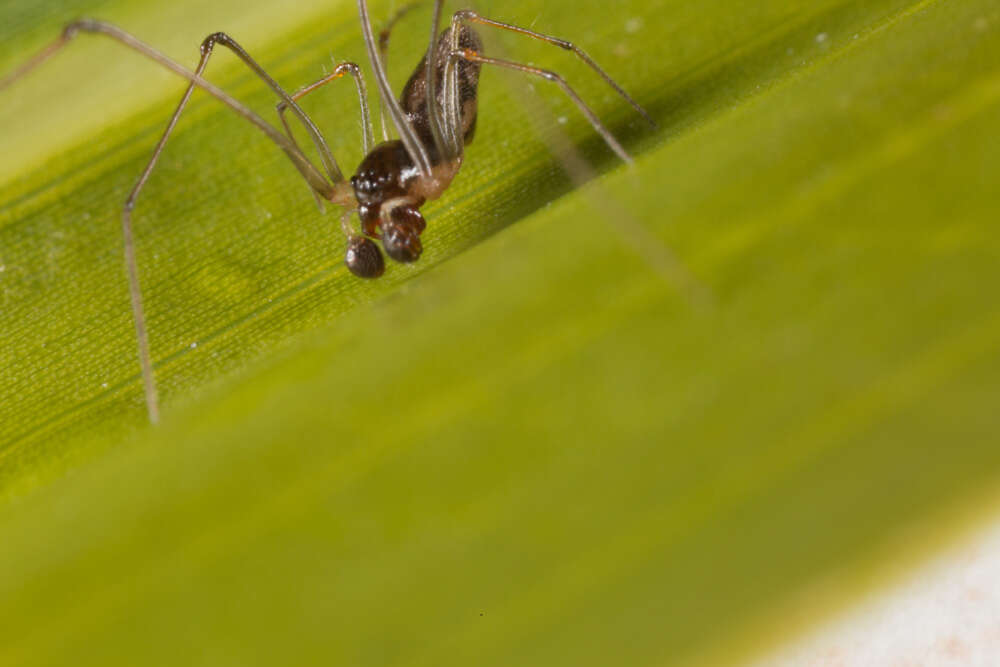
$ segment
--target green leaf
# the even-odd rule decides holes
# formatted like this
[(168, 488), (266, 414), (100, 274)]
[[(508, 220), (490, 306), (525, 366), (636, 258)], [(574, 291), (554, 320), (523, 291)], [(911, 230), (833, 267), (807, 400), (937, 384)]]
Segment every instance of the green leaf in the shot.
[[(1000, 373), (996, 173), (1000, 173), (1000, 10), (989, 0), (898, 2), (616, 2), (483, 3), (481, 13), (574, 39), (651, 111), (660, 127), (650, 132), (602, 82), (562, 51), (501, 34), (493, 47), (562, 72), (638, 158), (634, 169), (621, 165), (558, 90), (489, 72), (483, 76), (478, 133), (455, 185), (426, 211), (425, 257), (369, 283), (347, 274), (336, 214), (321, 215), (281, 152), (212, 100), (197, 95), (144, 195), (135, 221), (152, 344), (166, 412), (162, 428), (146, 426), (118, 234), (118, 211), (184, 86), (96, 39), (81, 38), (58, 60), (2, 95), (0, 185), (0, 540), (0, 664), (665, 664), (732, 661), (849, 598), (871, 570), (901, 556), (890, 547), (915, 522), (939, 518), (911, 548), (923, 551), (947, 534), (955, 512), (994, 486), (1000, 466), (995, 399)], [(221, 0), (199, 16), (200, 3), (103, 1), (0, 8), (0, 72), (9, 70), (79, 12), (100, 12), (187, 63), (210, 30), (227, 29), (289, 89), (308, 84), (335, 60), (363, 58), (353, 4), (328, 2), (304, 15)], [(346, 171), (360, 159), (356, 101), (347, 83), (306, 99)], [(207, 76), (265, 113), (273, 102), (261, 83), (222, 53)], [(398, 88), (423, 46), (426, 7), (392, 44), (391, 75)], [(602, 177), (578, 188), (546, 147), (564, 131)], [(841, 584), (818, 605), (791, 603), (823, 575)]]

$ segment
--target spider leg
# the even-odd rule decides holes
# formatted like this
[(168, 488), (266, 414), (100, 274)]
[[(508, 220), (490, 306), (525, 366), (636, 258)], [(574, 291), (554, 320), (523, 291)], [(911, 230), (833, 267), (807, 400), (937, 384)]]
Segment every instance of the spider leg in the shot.
[(319, 151), (321, 159), (331, 181), (340, 182), (344, 180), (343, 175), (332, 154), (324, 137), (312, 121), (296, 103), (293, 98), (234, 40), (225, 33), (218, 32), (208, 36), (202, 43), (202, 57), (207, 60), (216, 44), (226, 47), (232, 51), (273, 90), (301, 121)]
[[(331, 73), (291, 95), (292, 101), (297, 101), (325, 85), (348, 74), (354, 78), (360, 102), (360, 109), (362, 120), (362, 147), (365, 154), (369, 153), (374, 144), (372, 123), (370, 118), (367, 91), (359, 66), (352, 62), (344, 62), (337, 65)], [(284, 115), (288, 107), (288, 102), (280, 101), (276, 108), (286, 131), (291, 137), (291, 130)]]
[[(362, 120), (362, 148), (366, 156), (374, 145), (373, 132), (369, 111), (367, 91), (361, 71), (357, 64), (350, 62), (345, 62), (337, 65), (331, 73), (291, 95), (292, 101), (297, 101), (303, 97), (336, 79), (342, 78), (345, 73), (350, 75), (354, 78), (360, 102), (360, 109)], [(288, 103), (283, 100), (275, 106), (287, 135), (293, 143), (297, 144), (285, 114), (288, 109)], [(323, 199), (313, 190), (314, 196), (320, 209), (323, 210)]]
[[(419, 5), (419, 2), (414, 2), (400, 8), (390, 19), (379, 33), (378, 41), (379, 53), (382, 60), (383, 67), (387, 67), (388, 49), (391, 33), (395, 26), (401, 18)], [(386, 121), (386, 117), (389, 113), (385, 102), (380, 97), (380, 124), (382, 131), (383, 141), (389, 141), (390, 137)]]
[(591, 68), (624, 99), (651, 125), (655, 127), (656, 123), (642, 107), (630, 96), (583, 50), (571, 42), (537, 32), (518, 26), (501, 22), (486, 18), (469, 9), (464, 9), (455, 13), (452, 18), (453, 29), (459, 22), (469, 22), (513, 32), (554, 45), (574, 53), (577, 57)]
[(431, 176), (432, 172), (431, 158), (426, 148), (422, 144), (415, 131), (406, 116), (399, 102), (393, 95), (372, 29), (366, 0), (357, 0), (363, 38), (376, 80), (380, 97), (387, 108), (404, 146), (422, 176), (426, 178)]
[(339, 194), (338, 189), (330, 184), (302, 152), (279, 131), (243, 104), (216, 86), (113, 24), (89, 19), (81, 19), (66, 26), (60, 37), (18, 68), (0, 80), (0, 92), (54, 56), (81, 31), (105, 36), (145, 56), (216, 98), (234, 112), (255, 126), (283, 150), (306, 181), (326, 198), (331, 200)]
[(464, 60), (481, 64), (497, 66), (518, 71), (545, 79), (559, 85), (568, 96), (580, 110), (613, 151), (623, 160), (628, 163), (634, 162), (631, 157), (614, 137), (610, 131), (602, 124), (596, 115), (560, 75), (552, 71), (510, 61), (484, 56), (470, 49), (462, 49), (451, 52), (451, 58)]
[(147, 164), (125, 202), (122, 213), (124, 251), (148, 415), (152, 423), (159, 421), (159, 403), (149, 347), (136, 259), (131, 216), (137, 198), (148, 179), (164, 147), (195, 87), (201, 88), (258, 128), (283, 150), (312, 189), (327, 200), (338, 201), (345, 198), (344, 182), (331, 155), (326, 166), (334, 181), (331, 185), (291, 140), (244, 105), (204, 79), (202, 75), (214, 44), (221, 43), (232, 49), (286, 101), (304, 124), (323, 154), (325, 143), (315, 127), (289, 96), (233, 41), (220, 33), (209, 36), (202, 44), (201, 60), (195, 73), (191, 71), (112, 24), (89, 19), (81, 19), (66, 26), (59, 38), (13, 72), (0, 80), (1, 91), (42, 64), (58, 52), (80, 32), (104, 35), (141, 54), (189, 81), (189, 85)]

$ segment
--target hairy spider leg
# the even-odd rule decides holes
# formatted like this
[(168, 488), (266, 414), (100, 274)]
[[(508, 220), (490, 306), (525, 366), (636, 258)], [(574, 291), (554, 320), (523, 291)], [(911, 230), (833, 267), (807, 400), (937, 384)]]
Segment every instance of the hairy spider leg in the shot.
[[(363, 76), (358, 65), (352, 62), (344, 62), (337, 65), (331, 73), (291, 95), (291, 99), (296, 102), (300, 99), (323, 86), (348, 74), (354, 78), (359, 98), (362, 123), (362, 148), (365, 155), (369, 153), (374, 144), (373, 130), (370, 118), (367, 91)], [(279, 117), (287, 135), (293, 143), (297, 144), (285, 114), (289, 107), (283, 99), (276, 106)], [(323, 210), (323, 200), (315, 191), (311, 191), (321, 211)]]

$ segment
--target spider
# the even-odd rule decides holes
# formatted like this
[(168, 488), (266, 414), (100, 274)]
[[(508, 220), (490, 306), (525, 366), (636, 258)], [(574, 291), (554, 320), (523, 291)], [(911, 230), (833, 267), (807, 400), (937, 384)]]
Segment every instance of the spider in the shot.
[[(391, 259), (405, 263), (417, 261), (422, 251), (421, 236), (427, 225), (419, 209), (425, 202), (440, 198), (463, 165), (464, 147), (472, 141), (476, 129), (478, 81), (482, 65), (511, 69), (555, 83), (572, 101), (618, 157), (630, 163), (631, 157), (566, 81), (554, 71), (484, 55), (481, 40), (473, 25), (509, 31), (571, 51), (597, 74), (652, 125), (652, 118), (593, 60), (572, 42), (484, 17), (469, 8), (453, 13), (449, 26), (439, 33), (444, 0), (435, 0), (429, 46), (398, 97), (394, 97), (383, 65), (391, 27), (412, 6), (404, 7), (389, 22), (376, 42), (366, 0), (357, 0), (363, 38), (376, 81), (383, 115), (388, 115), (399, 136), (391, 140), (383, 123), (383, 141), (375, 146), (365, 83), (358, 64), (341, 62), (328, 75), (290, 95), (231, 36), (217, 31), (202, 40), (197, 68), (191, 71), (112, 23), (83, 18), (66, 25), (61, 36), (0, 81), (2, 91), (52, 57), (80, 33), (103, 35), (146, 57), (190, 82), (149, 160), (126, 199), (122, 211), (122, 231), (132, 310), (149, 421), (157, 424), (160, 412), (140, 290), (131, 217), (137, 200), (195, 88), (201, 88), (265, 134), (287, 156), (309, 186), (319, 205), (328, 202), (341, 208), (340, 224), (346, 239), (345, 264), (359, 278), (372, 279), (383, 275), (386, 266), (376, 239)], [(351, 179), (345, 178), (322, 133), (296, 101), (345, 74), (355, 79), (363, 125), (363, 159)], [(216, 45), (227, 48), (269, 86), (279, 98), (277, 108), (283, 131), (202, 77)], [(298, 146), (285, 115), (288, 111), (301, 123), (318, 152), (321, 167), (317, 167)], [(356, 211), (360, 222), (360, 233), (349, 222)]]

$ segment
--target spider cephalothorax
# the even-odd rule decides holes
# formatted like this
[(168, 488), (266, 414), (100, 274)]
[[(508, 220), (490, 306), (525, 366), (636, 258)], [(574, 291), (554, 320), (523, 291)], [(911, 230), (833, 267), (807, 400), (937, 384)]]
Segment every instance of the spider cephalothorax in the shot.
[[(380, 238), (387, 253), (392, 259), (401, 262), (412, 262), (418, 259), (422, 251), (420, 236), (427, 224), (418, 209), (426, 201), (423, 197), (413, 194), (413, 185), (420, 177), (420, 173), (401, 141), (389, 141), (381, 144), (368, 154), (351, 180), (357, 202), (362, 231), (366, 236)], [(356, 270), (349, 261), (347, 266), (358, 276), (371, 277)]]

